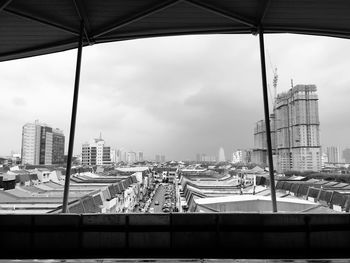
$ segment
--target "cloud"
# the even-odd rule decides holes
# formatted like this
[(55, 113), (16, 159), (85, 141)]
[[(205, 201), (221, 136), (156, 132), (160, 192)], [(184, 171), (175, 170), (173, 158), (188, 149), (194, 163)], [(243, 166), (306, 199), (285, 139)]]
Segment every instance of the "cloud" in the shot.
[[(75, 141), (75, 153), (79, 154), (82, 143), (102, 134), (107, 143), (114, 147), (144, 151), (147, 156), (152, 157), (157, 153), (164, 153), (168, 158), (183, 159), (193, 159), (197, 152), (215, 155), (220, 146), (224, 146), (227, 157), (234, 149), (253, 147), (253, 124), (264, 117), (263, 112), (259, 47), (257, 37), (236, 35), (214, 35), (210, 36), (189, 36), (146, 39), (104, 44), (83, 48), (82, 68)], [(321, 37), (312, 37), (284, 34), (286, 35), (266, 35), (268, 82), (272, 80), (272, 68), (277, 67), (279, 76), (278, 92), (290, 89), (290, 79), (293, 78), (294, 84), (316, 84), (318, 88), (320, 111), (322, 143), (337, 144), (345, 143), (350, 130), (346, 120), (350, 113), (348, 105), (350, 78), (346, 70), (350, 67), (350, 55), (343, 51), (349, 49), (350, 45), (348, 41)], [(1, 138), (10, 138), (1, 142), (0, 154), (7, 154), (12, 149), (20, 149), (21, 137), (21, 127), (27, 122), (32, 122), (37, 119), (64, 130), (68, 142), (72, 103), (76, 57), (76, 50), (66, 52), (9, 62), (0, 64), (2, 91), (5, 95), (0, 97), (0, 109), (7, 114), (0, 114), (0, 121), (6, 124), (6, 128), (1, 130)]]

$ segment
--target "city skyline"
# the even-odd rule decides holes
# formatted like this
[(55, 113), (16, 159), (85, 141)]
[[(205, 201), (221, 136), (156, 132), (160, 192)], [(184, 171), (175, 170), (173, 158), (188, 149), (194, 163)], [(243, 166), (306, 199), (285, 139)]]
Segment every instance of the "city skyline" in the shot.
[[(254, 121), (263, 117), (263, 111), (257, 38), (250, 36), (185, 36), (179, 37), (139, 40), (88, 48), (84, 50), (82, 67), (81, 92), (78, 105), (77, 127), (74, 154), (78, 154), (84, 141), (102, 130), (105, 137), (113, 148), (124, 147), (130, 149), (141, 149), (151, 157), (160, 152), (164, 153), (168, 159), (193, 159), (197, 152), (215, 153), (221, 145), (229, 156), (235, 148), (250, 148), (254, 145), (250, 136)], [(322, 146), (335, 145), (348, 146), (346, 135), (350, 130), (345, 121), (350, 110), (346, 103), (347, 87), (350, 81), (346, 73), (350, 59), (347, 54), (338, 55), (339, 50), (345, 49), (350, 46), (345, 40), (295, 35), (266, 36), (267, 58), (269, 83), (273, 82), (271, 68), (277, 66), (279, 75), (278, 93), (290, 89), (290, 79), (293, 78), (294, 84), (316, 84), (319, 90), (321, 123), (322, 127), (321, 138)], [(23, 123), (36, 119), (43, 120), (51, 125), (62, 129), (68, 141), (76, 50), (52, 55), (2, 63), (0, 67), (5, 96), (1, 100), (0, 120), (6, 125), (1, 134), (0, 155), (7, 155), (13, 150), (19, 152), (21, 143), (20, 130)], [(106, 65), (97, 68), (92, 65)], [(17, 78), (19, 71), (22, 78)]]

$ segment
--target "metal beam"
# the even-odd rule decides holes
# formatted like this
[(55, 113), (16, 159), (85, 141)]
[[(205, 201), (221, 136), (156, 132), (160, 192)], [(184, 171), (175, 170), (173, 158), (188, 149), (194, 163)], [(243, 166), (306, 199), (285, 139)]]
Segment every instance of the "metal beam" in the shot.
[(49, 26), (53, 28), (58, 29), (67, 33), (69, 33), (76, 36), (79, 36), (79, 33), (72, 29), (60, 24), (51, 21), (47, 19), (37, 17), (33, 15), (33, 16), (9, 9), (5, 8), (7, 9), (4, 9), (4, 12), (14, 15), (18, 17), (27, 19), (32, 21), (37, 22), (46, 26)]
[(263, 25), (262, 24), (267, 13), (271, 4), (271, 0), (266, 0), (262, 2), (261, 12), (260, 13), (260, 17), (258, 23), (259, 25)]
[(170, 7), (178, 3), (184, 1), (182, 0), (170, 0), (166, 1), (160, 1), (159, 4), (153, 6), (148, 8), (144, 8), (140, 11), (132, 15), (127, 16), (127, 18), (116, 21), (112, 26), (108, 26), (99, 30), (98, 30), (93, 34), (93, 38), (96, 38), (104, 35), (118, 29), (123, 27), (140, 20), (146, 17), (161, 11)]
[(8, 6), (12, 1), (13, 0), (1, 0), (0, 3), (0, 12)]
[(271, 33), (284, 33), (305, 34), (312, 35), (325, 36), (342, 38), (346, 38), (346, 39), (350, 38), (350, 31), (346, 30), (340, 30), (329, 28), (314, 28), (310, 27), (292, 26), (270, 26), (264, 30), (266, 31), (264, 32)]
[(81, 65), (81, 61), (83, 44), (84, 24), (82, 20), (81, 23), (80, 34), (79, 38), (77, 58), (76, 66), (75, 79), (74, 91), (73, 100), (71, 120), (70, 131), (68, 151), (67, 164), (65, 180), (64, 192), (62, 209), (62, 213), (67, 213), (68, 200), (70, 181), (70, 176), (72, 160), (73, 151), (76, 120), (77, 108), (79, 91), (80, 77)]
[(246, 25), (250, 27), (257, 28), (257, 24), (252, 20), (236, 13), (222, 9), (212, 5), (196, 0), (184, 0), (187, 2), (195, 6), (203, 9), (210, 12), (229, 19), (235, 22)]
[(269, 111), (268, 92), (266, 72), (265, 54), (264, 45), (263, 30), (260, 26), (258, 33), (259, 32), (260, 55), (261, 66), (262, 82), (263, 92), (264, 110), (266, 130), (267, 149), (268, 153), (269, 170), (270, 178), (270, 182), (271, 196), (273, 212), (277, 212), (277, 207), (275, 187), (274, 173), (273, 160), (272, 145), (271, 140), (270, 117)]
[[(232, 26), (226, 26), (224, 27), (208, 27), (207, 29), (199, 30), (186, 31), (170, 32), (162, 32), (162, 36), (170, 36), (187, 35), (220, 34), (246, 34), (251, 32), (247, 27), (243, 27), (232, 30)], [(124, 35), (113, 37), (105, 37), (107, 38), (102, 37), (95, 40), (95, 43), (102, 43), (118, 41), (137, 39), (144, 38), (148, 38), (157, 37), (160, 35), (152, 31), (152, 33), (146, 34), (140, 34), (128, 36), (129, 35), (123, 36)]]
[(73, 0), (75, 8), (79, 17), (80, 21), (84, 21), (84, 34), (86, 39), (89, 44), (90, 46), (93, 42), (90, 37), (91, 29), (88, 16), (87, 15), (84, 4), (80, 1), (82, 0)]
[(28, 57), (46, 54), (63, 51), (75, 48), (76, 46), (76, 39), (74, 39), (70, 38), (62, 41), (58, 41), (52, 42), (35, 47), (29, 48), (19, 49), (12, 51), (0, 54), (0, 62), (10, 60)]

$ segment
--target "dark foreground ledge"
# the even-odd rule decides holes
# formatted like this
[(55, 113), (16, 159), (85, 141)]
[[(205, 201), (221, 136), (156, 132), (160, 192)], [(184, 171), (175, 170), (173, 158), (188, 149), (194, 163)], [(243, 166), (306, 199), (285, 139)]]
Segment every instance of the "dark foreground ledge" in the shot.
[(286, 259), (331, 258), (350, 258), (350, 214), (249, 214), (245, 213), (233, 214), (224, 213), (214, 214), (123, 214), (113, 215), (109, 214), (57, 215), (0, 215), (0, 259), (49, 258), (57, 259), (64, 258), (200, 258), (267, 259), (282, 258)]

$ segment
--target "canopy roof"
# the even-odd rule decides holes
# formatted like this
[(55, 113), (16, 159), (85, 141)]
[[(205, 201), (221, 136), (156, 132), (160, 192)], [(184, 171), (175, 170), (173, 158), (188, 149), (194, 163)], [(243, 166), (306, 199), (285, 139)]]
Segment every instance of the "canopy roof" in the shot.
[(344, 0), (38, 0), (37, 0), (0, 0), (0, 61), (8, 60), (50, 53), (76, 48), (80, 29), (80, 21), (84, 20), (84, 45), (149, 37), (191, 34), (227, 34), (256, 33), (260, 25), (266, 33), (298, 33), (349, 38), (350, 34), (350, 0)]

